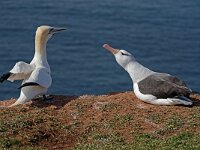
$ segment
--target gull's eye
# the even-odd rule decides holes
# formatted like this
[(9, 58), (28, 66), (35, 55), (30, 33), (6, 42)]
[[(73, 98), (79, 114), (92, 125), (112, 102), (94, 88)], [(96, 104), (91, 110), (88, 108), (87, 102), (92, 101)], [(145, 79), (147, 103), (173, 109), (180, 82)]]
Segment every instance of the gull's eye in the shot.
[(122, 55), (129, 56), (129, 55), (122, 52), (121, 53)]

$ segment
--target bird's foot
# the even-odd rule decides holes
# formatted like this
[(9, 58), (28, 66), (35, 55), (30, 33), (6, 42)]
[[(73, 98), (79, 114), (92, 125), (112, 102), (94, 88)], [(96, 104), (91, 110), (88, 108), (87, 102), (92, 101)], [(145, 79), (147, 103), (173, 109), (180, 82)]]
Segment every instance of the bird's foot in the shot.
[(53, 99), (53, 96), (51, 95), (42, 95), (43, 99), (43, 101), (48, 102), (46, 103), (51, 103)]
[(43, 102), (52, 103), (53, 97), (52, 95), (40, 95), (36, 97), (32, 100), (36, 100), (36, 101), (40, 100), (41, 101), (42, 99)]

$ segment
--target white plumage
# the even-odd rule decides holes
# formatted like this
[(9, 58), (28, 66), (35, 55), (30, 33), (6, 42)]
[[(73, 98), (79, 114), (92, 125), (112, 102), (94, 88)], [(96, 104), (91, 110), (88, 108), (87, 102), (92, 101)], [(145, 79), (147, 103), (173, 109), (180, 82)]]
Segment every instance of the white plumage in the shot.
[(21, 80), (25, 79), (28, 74), (29, 76), (34, 69), (36, 67), (30, 64), (28, 64), (24, 62), (20, 61), (21, 62), (17, 62), (14, 67), (10, 70), (10, 73), (12, 73), (11, 75), (7, 80), (11, 81), (12, 82), (15, 80)]
[(59, 31), (65, 30), (62, 28), (55, 28), (48, 26), (41, 26), (37, 28), (35, 39), (35, 54), (30, 64), (21, 61), (16, 63), (14, 67), (8, 72), (10, 73), (5, 74), (0, 78), (0, 82), (3, 82), (4, 80), (8, 80), (12, 82), (16, 80), (23, 80), (22, 82), (21, 91), (20, 95), (16, 102), (10, 106), (8, 107), (16, 106), (14, 105), (22, 104), (32, 99), (36, 96), (40, 95), (44, 95), (46, 93), (52, 82), (51, 73), (50, 67), (47, 60), (46, 49), (46, 44), (53, 34)]
[(36, 83), (45, 88), (49, 88), (51, 86), (52, 80), (50, 73), (51, 75), (51, 73), (49, 68), (45, 67), (36, 67), (31, 74), (30, 77), (26, 78), (28, 79), (24, 81), (27, 82), (32, 82)]

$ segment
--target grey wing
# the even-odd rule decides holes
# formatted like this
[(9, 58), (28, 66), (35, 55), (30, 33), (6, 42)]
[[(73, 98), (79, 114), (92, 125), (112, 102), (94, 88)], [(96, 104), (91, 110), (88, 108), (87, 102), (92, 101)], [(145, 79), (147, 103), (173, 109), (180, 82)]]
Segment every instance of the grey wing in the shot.
[(157, 97), (158, 98), (170, 98), (178, 96), (188, 96), (191, 92), (191, 91), (186, 85), (183, 81), (176, 77), (172, 76), (168, 74), (160, 73), (156, 73), (149, 76), (143, 80), (138, 83), (139, 89), (141, 93), (146, 94), (151, 94)]
[(176, 77), (169, 74), (161, 73), (156, 73), (156, 76), (158, 76), (158, 78), (165, 80), (167, 82), (169, 82), (176, 85), (177, 86), (179, 86), (183, 88), (188, 88), (185, 82)]

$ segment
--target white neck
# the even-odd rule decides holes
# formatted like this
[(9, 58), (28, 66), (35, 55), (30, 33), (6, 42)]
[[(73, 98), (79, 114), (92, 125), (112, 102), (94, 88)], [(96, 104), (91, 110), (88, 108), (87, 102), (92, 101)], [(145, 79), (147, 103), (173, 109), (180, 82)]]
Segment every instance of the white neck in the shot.
[(142, 80), (151, 74), (154, 73), (153, 71), (147, 68), (140, 64), (136, 61), (131, 61), (126, 67), (125, 69), (129, 74), (134, 84), (135, 83), (136, 83)]
[(35, 41), (35, 56), (34, 57), (41, 59), (47, 59), (46, 54), (46, 43), (44, 43), (39, 41)]
[(35, 50), (34, 59), (33, 57), (32, 63), (33, 63), (37, 66), (45, 67), (50, 68), (48, 63), (47, 60), (46, 48), (47, 40), (46, 40), (42, 37), (36, 34), (35, 39)]

